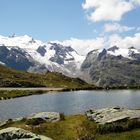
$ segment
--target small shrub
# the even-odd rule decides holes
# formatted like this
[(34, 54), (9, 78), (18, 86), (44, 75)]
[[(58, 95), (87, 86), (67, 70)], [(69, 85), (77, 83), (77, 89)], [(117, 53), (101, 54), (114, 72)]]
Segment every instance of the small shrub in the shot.
[(44, 120), (40, 118), (41, 119), (37, 118), (32, 118), (34, 119), (28, 119), (26, 122), (27, 125), (32, 125), (35, 126), (33, 125), (38, 125), (45, 122)]
[(140, 128), (140, 121), (137, 119), (133, 119), (135, 120), (130, 120), (128, 123), (128, 127), (130, 130), (136, 128)]
[(116, 132), (117, 133), (131, 130), (135, 128), (140, 128), (140, 121), (137, 119), (133, 119), (135, 120), (128, 120), (124, 122), (118, 122), (110, 124), (100, 125), (99, 126), (97, 130), (98, 133), (103, 134), (112, 132)]
[(27, 118), (22, 118), (20, 122), (26, 122), (27, 120)]
[(114, 124), (110, 124), (100, 125), (98, 128), (98, 133), (103, 134), (113, 132), (117, 132), (115, 133), (119, 132), (123, 132), (124, 130), (124, 126), (122, 124), (112, 123)]
[(65, 116), (64, 113), (60, 113), (60, 118), (61, 120), (65, 120)]
[(36, 127), (32, 126), (32, 129), (34, 133), (38, 134), (42, 134), (47, 130), (47, 126), (49, 126), (45, 123), (41, 124), (40, 125)]

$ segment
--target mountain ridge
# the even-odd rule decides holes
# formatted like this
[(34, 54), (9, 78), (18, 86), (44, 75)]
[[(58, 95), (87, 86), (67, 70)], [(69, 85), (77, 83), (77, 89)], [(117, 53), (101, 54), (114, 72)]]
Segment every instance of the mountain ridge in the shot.
[(122, 49), (115, 47), (111, 47), (113, 48), (98, 50), (96, 50), (89, 52), (86, 58), (81, 67), (81, 71), (83, 72), (83, 76), (85, 72), (86, 73), (86, 77), (84, 77), (85, 80), (91, 83), (95, 83), (96, 85), (105, 87), (108, 86), (125, 86), (123, 87), (132, 86), (138, 86), (140, 82), (140, 72), (139, 74), (140, 68), (140, 52), (136, 49), (134, 47), (127, 49)]
[[(62, 73), (68, 76), (75, 77), (79, 71), (81, 65), (85, 58), (85, 56), (79, 55), (74, 49), (69, 46), (65, 46), (55, 43), (50, 42), (44, 43), (42, 41), (38, 40), (34, 40), (33, 38), (26, 35), (24, 36), (19, 36), (21, 37), (16, 36), (10, 37), (6, 37), (0, 36), (0, 48), (2, 53), (4, 53), (5, 54), (0, 54), (0, 61), (4, 63), (8, 66), (12, 68), (15, 68), (19, 70), (25, 70), (31, 72), (38, 72), (40, 73), (49, 71), (53, 71)], [(22, 62), (22, 61), (26, 60), (26, 63), (30, 63), (28, 64), (30, 65), (23, 69), (21, 67), (21, 69), (13, 65), (11, 66), (10, 64), (12, 63), (17, 64), (13, 59), (17, 60), (18, 62), (18, 58), (16, 57), (20, 57), (20, 62), (24, 65)], [(13, 56), (10, 60), (12, 59), (12, 62), (9, 64), (8, 62), (4, 62), (7, 61), (4, 59), (8, 59), (9, 62), (9, 57)], [(17, 53), (16, 55), (15, 53), (15, 49)], [(24, 56), (22, 55), (23, 53), (24, 51)], [(14, 49), (14, 53), (13, 51)]]
[(0, 36), (0, 64), (7, 66), (14, 69), (27, 71), (33, 73), (46, 73), (47, 71), (63, 73), (65, 75), (71, 77), (79, 77), (88, 82), (96, 85), (105, 87), (108, 86), (132, 86), (130, 85), (138, 86), (140, 82), (140, 73), (139, 75), (140, 67), (140, 50), (139, 50), (132, 46), (130, 46), (127, 48), (123, 48), (116, 46), (111, 47), (107, 48), (98, 49), (91, 51), (85, 56), (79, 54), (70, 46), (64, 46), (60, 44), (53, 42), (43, 42), (39, 40), (35, 40), (35, 39), (29, 36), (25, 35), (26, 36), (16, 36), (6, 37)]

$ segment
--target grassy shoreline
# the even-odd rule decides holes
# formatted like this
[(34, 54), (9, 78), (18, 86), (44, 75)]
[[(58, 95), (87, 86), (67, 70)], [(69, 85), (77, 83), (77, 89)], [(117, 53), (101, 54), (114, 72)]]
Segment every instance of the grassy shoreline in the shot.
[(71, 91), (86, 90), (92, 90), (96, 88), (86, 87), (88, 88), (62, 88), (61, 90), (61, 88), (57, 90), (57, 87), (56, 90), (51, 89), (49, 90), (41, 89), (43, 90), (39, 89), (40, 90), (35, 89), (27, 90), (28, 89), (24, 90), (25, 89), (20, 90), (20, 89), (21, 88), (17, 89), (6, 90), (6, 88), (2, 90), (0, 90), (0, 100), (5, 100), (9, 99), (22, 97), (26, 96), (37, 95), (44, 94), (52, 92), (62, 92)]
[(9, 99), (22, 97), (26, 96), (37, 95), (42, 94), (46, 92), (46, 93), (49, 91), (37, 90), (38, 91), (32, 90), (34, 91), (26, 90), (9, 90), (11, 91), (7, 90), (1, 90), (0, 93), (0, 100), (8, 100)]
[(99, 126), (99, 125), (92, 121), (89, 121), (86, 117), (85, 115), (80, 114), (78, 115), (73, 115), (65, 116), (63, 120), (56, 122), (53, 123), (49, 122), (45, 122), (38, 125), (37, 126), (35, 125), (29, 124), (31, 125), (27, 125), (27, 121), (24, 117), (24, 119), (20, 121), (13, 121), (9, 120), (9, 123), (4, 126), (0, 128), (1, 129), (9, 127), (15, 127), (22, 128), (26, 130), (28, 130), (37, 134), (47, 136), (55, 140), (76, 140), (79, 138), (83, 138), (81, 137), (86, 136), (94, 138), (95, 139), (78, 139), (81, 140), (139, 140), (140, 134), (140, 128), (133, 129), (128, 131), (124, 131), (120, 133), (116, 132), (114, 132), (106, 133), (102, 134), (97, 131)]
[(5, 100), (15, 98), (23, 97), (27, 96), (36, 95), (44, 94), (52, 92), (59, 92), (57, 93), (62, 92), (73, 91), (88, 90), (94, 90), (92, 91), (97, 90), (139, 90), (140, 88), (123, 88), (125, 87), (117, 88), (106, 88), (98, 87), (94, 87), (88, 86), (90, 87), (74, 88), (61, 88), (57, 90), (57, 87), (56, 89), (54, 88), (56, 90), (53, 90), (53, 88), (49, 90), (41, 89), (34, 89), (36, 88), (28, 90), (28, 88), (25, 89), (25, 91), (23, 87), (21, 91), (19, 87), (19, 89), (16, 88), (15, 90), (14, 88), (10, 90), (6, 90), (7, 87), (2, 87), (6, 89), (0, 90), (0, 100)]

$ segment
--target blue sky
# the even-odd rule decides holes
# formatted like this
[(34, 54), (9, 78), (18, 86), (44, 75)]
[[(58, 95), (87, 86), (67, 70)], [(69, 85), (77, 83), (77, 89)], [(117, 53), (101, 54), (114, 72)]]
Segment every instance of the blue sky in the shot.
[(87, 24), (88, 23), (85, 17), (85, 15), (81, 5), (82, 4), (82, 0), (0, 0), (0, 6), (1, 4), (0, 13), (0, 34), (4, 35), (8, 35), (12, 33), (17, 33), (15, 34), (22, 35), (27, 34), (39, 39), (48, 40), (57, 40), (55, 39), (62, 40), (67, 39), (71, 37), (86, 38), (90, 38), (94, 36), (93, 32), (91, 30), (94, 28)]
[[(118, 34), (122, 36), (132, 36), (137, 33), (140, 25), (140, 0), (129, 0), (135, 2), (131, 3), (126, 0), (113, 0), (118, 1), (115, 5), (117, 5), (118, 3), (118, 7), (113, 7), (114, 5), (111, 1), (112, 0), (108, 0), (108, 5), (106, 6), (117, 8), (113, 10), (122, 10), (122, 14), (119, 15), (113, 11), (107, 12), (108, 8), (104, 9), (104, 4), (105, 0), (101, 0), (97, 2), (93, 0), (91, 4), (90, 0), (0, 0), (0, 34), (3, 35), (8, 36), (13, 33), (15, 33), (18, 35), (22, 35), (26, 34), (34, 37), (34, 38), (48, 41), (51, 40), (67, 40), (71, 38), (86, 39), (91, 39), (96, 38), (100, 36), (107, 36), (112, 34)], [(105, 31), (104, 26), (108, 25), (110, 30)], [(123, 6), (124, 11), (121, 7), (121, 2), (126, 1)], [(103, 14), (98, 12), (101, 8), (103, 9)], [(115, 15), (112, 18), (111, 12)], [(111, 30), (110, 28), (111, 24), (113, 25)], [(120, 29), (120, 33), (116, 31)], [(97, 9), (98, 6), (100, 9)], [(90, 15), (93, 14), (93, 17)]]

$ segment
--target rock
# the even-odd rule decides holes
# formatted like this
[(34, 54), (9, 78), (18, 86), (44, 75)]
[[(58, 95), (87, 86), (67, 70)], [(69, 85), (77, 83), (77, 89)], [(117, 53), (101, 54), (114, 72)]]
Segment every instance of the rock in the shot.
[(94, 110), (90, 110), (86, 112), (86, 116), (91, 120), (93, 120), (97, 123), (101, 124), (105, 124), (109, 123), (118, 122), (126, 120), (138, 119), (139, 121), (140, 117), (140, 110), (133, 110), (127, 109), (116, 107), (114, 108), (107, 108)]
[(41, 56), (45, 56), (46, 51), (47, 52), (45, 48), (47, 46), (43, 45), (45, 46), (39, 46), (37, 50), (36, 50)]
[(60, 120), (61, 119), (60, 114), (61, 113), (55, 112), (41, 112), (39, 113), (33, 114), (26, 119), (40, 119), (51, 122), (56, 122)]
[(44, 136), (37, 135), (35, 134), (20, 128), (10, 127), (5, 129), (0, 130), (0, 140), (21, 140), (19, 139), (24, 140), (22, 139), (27, 140), (53, 140), (49, 138)]
[(1, 122), (0, 123), (0, 127), (1, 127), (5, 126), (8, 122), (7, 121), (3, 121)]
[(0, 127), (2, 127), (12, 122), (14, 120), (11, 119), (7, 119), (9, 120), (1, 121), (0, 122)]
[(21, 117), (20, 118), (10, 119), (2, 121), (0, 121), (0, 127), (2, 127), (8, 124), (8, 123), (13, 122), (21, 121), (25, 118)]
[(117, 46), (114, 46), (108, 49), (108, 51), (110, 51), (114, 52), (119, 49)]
[(15, 118), (11, 120), (14, 122), (21, 121), (25, 118), (21, 117), (18, 117), (20, 118)]

